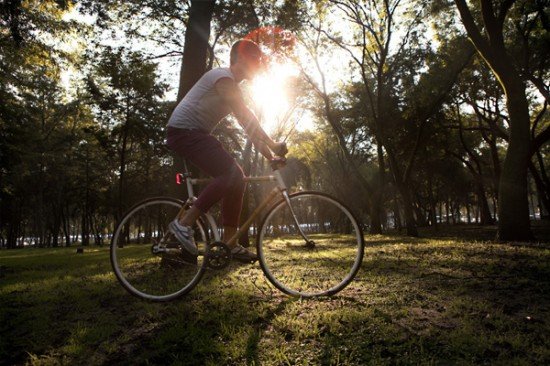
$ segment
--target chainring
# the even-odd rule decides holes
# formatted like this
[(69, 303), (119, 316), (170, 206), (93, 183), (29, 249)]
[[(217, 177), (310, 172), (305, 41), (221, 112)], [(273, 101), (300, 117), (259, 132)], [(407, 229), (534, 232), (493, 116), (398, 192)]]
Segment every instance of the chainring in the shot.
[(206, 264), (209, 268), (216, 270), (220, 270), (228, 266), (231, 260), (231, 251), (225, 243), (221, 242), (215, 242), (208, 245), (208, 247), (205, 258)]

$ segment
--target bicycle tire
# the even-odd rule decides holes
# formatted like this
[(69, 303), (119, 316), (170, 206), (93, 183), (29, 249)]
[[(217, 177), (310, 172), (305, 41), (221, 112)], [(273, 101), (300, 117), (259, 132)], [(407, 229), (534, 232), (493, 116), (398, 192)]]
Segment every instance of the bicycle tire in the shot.
[[(179, 261), (177, 255), (171, 257), (164, 254), (156, 254), (152, 253), (153, 241), (157, 241), (168, 232), (168, 223), (175, 218), (184, 201), (169, 197), (154, 197), (140, 202), (132, 207), (125, 213), (115, 229), (111, 242), (110, 253), (111, 264), (118, 280), (127, 291), (138, 298), (159, 302), (171, 301), (188, 293), (198, 284), (205, 271), (205, 265), (204, 256), (199, 255), (198, 263), (195, 265)], [(209, 230), (213, 230), (205, 219), (200, 218), (195, 225), (195, 239), (200, 252), (205, 253), (210, 236)], [(141, 230), (144, 225), (156, 225), (155, 230), (149, 230), (148, 234), (143, 234)]]
[(334, 295), (346, 287), (357, 276), (364, 254), (364, 239), (361, 227), (350, 209), (337, 199), (325, 193), (313, 191), (304, 191), (288, 195), (302, 229), (315, 245), (309, 250), (292, 218), (285, 199), (281, 199), (270, 208), (262, 221), (256, 240), (257, 251), (261, 267), (268, 280), (277, 288), (288, 295), (307, 298)]

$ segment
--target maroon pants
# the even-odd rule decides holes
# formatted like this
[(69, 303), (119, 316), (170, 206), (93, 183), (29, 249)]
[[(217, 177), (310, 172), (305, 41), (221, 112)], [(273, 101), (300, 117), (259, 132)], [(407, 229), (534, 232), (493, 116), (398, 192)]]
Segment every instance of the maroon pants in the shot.
[(214, 178), (200, 193), (194, 205), (205, 214), (214, 204), (223, 199), (222, 204), (222, 222), (223, 226), (238, 227), (241, 212), (245, 186), (243, 171), (232, 156), (226, 151), (218, 140), (207, 132), (196, 130), (186, 130), (168, 126), (167, 135), (167, 144), (170, 149), (206, 173)]

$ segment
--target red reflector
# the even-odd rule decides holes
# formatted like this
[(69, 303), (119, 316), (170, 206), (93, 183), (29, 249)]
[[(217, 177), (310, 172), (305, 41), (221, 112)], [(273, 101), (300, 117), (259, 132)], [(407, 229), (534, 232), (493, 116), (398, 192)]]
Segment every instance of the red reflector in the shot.
[(180, 185), (183, 183), (183, 175), (181, 173), (177, 173), (176, 176), (176, 182), (179, 186)]

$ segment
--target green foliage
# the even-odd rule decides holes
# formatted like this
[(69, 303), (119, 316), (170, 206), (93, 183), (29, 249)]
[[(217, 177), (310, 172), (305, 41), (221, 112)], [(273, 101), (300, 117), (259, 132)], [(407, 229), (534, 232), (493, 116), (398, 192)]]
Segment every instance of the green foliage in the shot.
[[(83, 126), (91, 124), (89, 111), (77, 101), (68, 101), (60, 84), (60, 76), (64, 61), (56, 51), (39, 37), (33, 37), (22, 44), (6, 39), (2, 39), (6, 46), (2, 51), (1, 91), (3, 100), (0, 118), (0, 128), (2, 135), (2, 175), (0, 197), (3, 208), (0, 213), (2, 220), (0, 230), (3, 246), (7, 240), (9, 246), (14, 246), (16, 238), (24, 235), (24, 230), (32, 231), (37, 241), (43, 245), (47, 231), (52, 231), (51, 227), (58, 226), (62, 196), (66, 191), (65, 181), (70, 179), (70, 174), (65, 174), (66, 162), (62, 157), (71, 155), (72, 150), (79, 140), (78, 132)], [(28, 25), (34, 32), (39, 32), (38, 27), (49, 27), (55, 31), (63, 28), (56, 23), (62, 12), (51, 2), (44, 2), (40, 5), (34, 1), (22, 4), (21, 17), (37, 17), (40, 11), (44, 15)]]
[[(109, 148), (113, 153), (111, 160), (111, 169), (117, 167), (119, 178), (118, 205), (119, 212), (144, 196), (152, 194), (151, 189), (162, 193), (166, 183), (154, 184), (155, 179), (165, 177), (168, 172), (160, 173), (168, 156), (164, 143), (164, 128), (169, 106), (160, 100), (168, 86), (158, 81), (157, 64), (145, 60), (141, 54), (124, 50), (107, 48), (101, 54), (94, 57), (97, 61), (93, 70), (87, 77), (87, 87), (92, 105), (96, 108), (95, 119), (107, 133)], [(124, 178), (129, 183), (125, 185)]]
[[(145, 61), (136, 53), (127, 55), (129, 60), (123, 59), (122, 51), (116, 53), (107, 51), (95, 58), (98, 69), (103, 71), (102, 77), (112, 83), (106, 87), (109, 91), (102, 100), (104, 106), (114, 105), (110, 116), (102, 115), (103, 119), (97, 116), (98, 109), (94, 106), (94, 93), (86, 92), (81, 84), (74, 85), (73, 95), (69, 95), (60, 77), (75, 59), (81, 62), (80, 66), (86, 65), (87, 61), (52, 47), (49, 32), (69, 31), (72, 23), (60, 21), (63, 11), (51, 2), (44, 2), (39, 6), (35, 1), (21, 4), (20, 17), (38, 17), (36, 21), (28, 24), (28, 31), (40, 34), (18, 45), (13, 39), (3, 38), (0, 79), (2, 100), (0, 118), (2, 178), (0, 185), (1, 218), (0, 237), (2, 246), (14, 246), (24, 241), (38, 245), (61, 245), (60, 238), (65, 237), (64, 244), (69, 246), (80, 234), (80, 239), (85, 245), (93, 232), (95, 244), (101, 244), (112, 224), (113, 197), (117, 197), (112, 188), (117, 179), (115, 174), (117, 145), (120, 135), (120, 119), (112, 118), (121, 114), (120, 106), (134, 109), (136, 117), (132, 119), (132, 133), (139, 149), (135, 149), (135, 162), (140, 159), (156, 167), (166, 164), (167, 154), (163, 145), (162, 129), (168, 108), (159, 99), (165, 91), (165, 85), (157, 81), (156, 65)], [(115, 90), (124, 90), (126, 99), (122, 98)], [(124, 104), (130, 97), (133, 102)], [(157, 174), (152, 168), (151, 175)], [(104, 92), (98, 88), (94, 92)]]
[(56, 32), (67, 32), (74, 24), (67, 22), (61, 20), (62, 15), (73, 7), (73, 1), (57, 0), (48, 0), (44, 1), (30, 0), (26, 1), (16, 0), (14, 1), (3, 1), (0, 5), (0, 27), (9, 31), (0, 33), (0, 43), (3, 47), (9, 44), (19, 48), (24, 45), (36, 43), (36, 34), (46, 29)]

